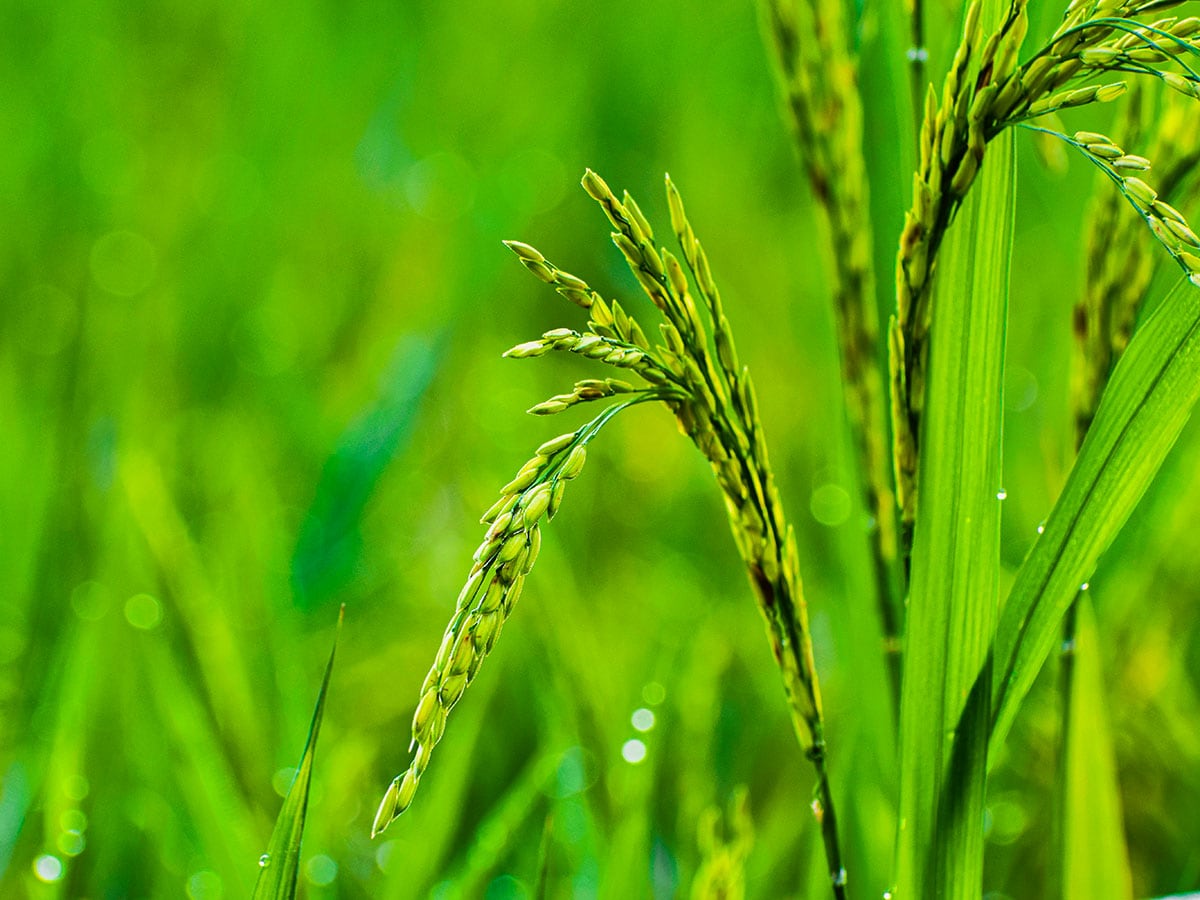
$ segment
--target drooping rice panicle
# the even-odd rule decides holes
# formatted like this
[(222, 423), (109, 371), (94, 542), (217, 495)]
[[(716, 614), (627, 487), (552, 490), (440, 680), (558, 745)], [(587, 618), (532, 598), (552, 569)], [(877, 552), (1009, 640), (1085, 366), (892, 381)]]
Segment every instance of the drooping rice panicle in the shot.
[[(916, 511), (916, 478), (925, 356), (931, 318), (928, 289), (944, 234), (975, 179), (989, 141), (1010, 126), (1061, 110), (1114, 100), (1127, 92), (1127, 82), (1084, 83), (1113, 74), (1154, 78), (1191, 97), (1200, 95), (1193, 58), (1200, 57), (1198, 21), (1189, 19), (1142, 23), (1133, 17), (1164, 9), (1166, 4), (1110, 0), (1072, 3), (1051, 40), (1022, 65), (1016, 61), (1029, 25), (1025, 2), (1014, 0), (1001, 27), (985, 39), (979, 29), (979, 2), (968, 7), (962, 40), (944, 84), (941, 100), (930, 90), (922, 133), (920, 166), (914, 182), (914, 197), (901, 239), (897, 263), (897, 309), (890, 331), (895, 466), (903, 522), (910, 526)], [(1104, 166), (1177, 262), (1193, 277), (1200, 271), (1200, 258), (1189, 249), (1187, 224), (1171, 210), (1164, 210), (1129, 171), (1149, 161), (1121, 152), (1122, 166)], [(1098, 164), (1113, 148), (1096, 144), (1088, 157)]]
[(582, 428), (545, 442), (502, 490), (499, 500), (481, 517), (488, 530), (473, 557), (473, 563), (434, 661), (423, 682), (412, 723), (410, 751), (416, 748), (408, 768), (391, 782), (379, 806), (372, 828), (372, 836), (381, 832), (410, 805), (435, 748), (444, 733), (449, 713), (457, 704), (492, 649), (519, 596), (541, 549), (541, 520), (550, 521), (558, 511), (568, 482), (580, 474), (586, 459), (586, 446), (617, 413), (634, 404), (660, 398), (657, 388), (633, 393), (632, 398), (611, 406)]
[[(1129, 342), (1137, 315), (1143, 306), (1160, 254), (1155, 253), (1145, 233), (1142, 219), (1125, 214), (1123, 193), (1102, 184), (1093, 202), (1089, 220), (1085, 293), (1075, 309), (1073, 323), (1076, 345), (1072, 390), (1076, 446), (1081, 444), (1095, 414), (1110, 372)], [(1188, 115), (1191, 103), (1173, 93), (1161, 98), (1161, 105), (1147, 110), (1147, 90), (1135, 90), (1119, 125), (1123, 143), (1142, 144), (1148, 131), (1152, 138), (1146, 158), (1127, 155), (1122, 170), (1132, 174), (1149, 167), (1149, 158), (1154, 160), (1155, 181), (1161, 193), (1173, 206), (1187, 210), (1200, 179), (1194, 178), (1200, 159), (1200, 135)]]

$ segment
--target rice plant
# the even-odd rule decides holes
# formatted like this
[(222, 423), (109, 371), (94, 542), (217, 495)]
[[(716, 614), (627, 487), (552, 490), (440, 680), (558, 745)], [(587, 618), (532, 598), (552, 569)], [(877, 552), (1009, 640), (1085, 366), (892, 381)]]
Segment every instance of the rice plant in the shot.
[(0, 895), (7, 897), (520, 897), (1157, 898), (1200, 892), (1200, 668), (1193, 407), (1200, 396), (1200, 171), (1200, 23), (1193, 0), (974, 0), (876, 5), (827, 0), (733, 0), (700, 8), (632, 3), (295, 8), (284, 30), (233, 4), (202, 11), (68, 0), (51, 12), (22, 2), (5, 11), (3, 88), (15, 126), (0, 155), (10, 188), (0, 310), (0, 596)]
[[(899, 627), (888, 566), (899, 553), (908, 610), (899, 709), (900, 791), (893, 897), (968, 897), (983, 890), (984, 810), (989, 756), (1001, 747), (1017, 710), (1049, 654), (1060, 622), (1174, 442), (1196, 398), (1191, 347), (1196, 318), (1185, 288), (1170, 295), (1154, 319), (1129, 338), (1136, 299), (1117, 313), (1132, 352), (1109, 374), (1112, 353), (1089, 360), (1091, 392), (1079, 400), (1080, 454), (1064, 491), (1002, 606), (999, 591), (1003, 371), (1014, 208), (1014, 131), (1018, 126), (1056, 136), (1095, 166), (1127, 201), (1193, 286), (1200, 286), (1200, 242), (1182, 214), (1140, 177), (1152, 164), (1097, 131), (1063, 132), (1039, 122), (1061, 111), (1114, 101), (1128, 91), (1121, 74), (1159, 80), (1180, 93), (1200, 98), (1200, 79), (1187, 63), (1200, 19), (1141, 21), (1163, 4), (1073, 3), (1047, 43), (1021, 61), (1029, 20), (1026, 5), (974, 2), (963, 11), (962, 35), (939, 94), (931, 84), (925, 97), (911, 207), (905, 217), (896, 267), (896, 307), (888, 330), (895, 498), (877, 462), (884, 433), (871, 359), (875, 345), (859, 108), (838, 4), (770, 5), (766, 19), (781, 68), (791, 124), (829, 231), (844, 387), (872, 528), (878, 607), (887, 649), (893, 651)], [(509, 243), (527, 269), (593, 316), (585, 332), (559, 328), (507, 352), (520, 359), (562, 349), (638, 372), (646, 385), (591, 379), (530, 409), (542, 415), (626, 393), (583, 430), (551, 441), (518, 474), (483, 520), (489, 525), (413, 718), (411, 766), (389, 786), (372, 829), (377, 833), (408, 807), (452, 708), (491, 648), (539, 545), (538, 519), (582, 466), (584, 445), (617, 413), (640, 401), (661, 400), (712, 466), (762, 612), (802, 750), (817, 768), (813, 812), (821, 830), (833, 896), (846, 897), (848, 880), (826, 765), (825, 725), (794, 535), (780, 506), (748, 369), (742, 368), (711, 267), (669, 178), (667, 184), (672, 228), (689, 272), (666, 247), (656, 248), (651, 224), (628, 192), (621, 200), (589, 169), (582, 183), (615, 228), (611, 238), (661, 317), (662, 344), (652, 346), (636, 319), (526, 244)], [(901, 528), (898, 549), (890, 525), (897, 512)], [(1064, 827), (1077, 827), (1064, 803)], [(1063, 886), (1076, 884), (1065, 864)]]

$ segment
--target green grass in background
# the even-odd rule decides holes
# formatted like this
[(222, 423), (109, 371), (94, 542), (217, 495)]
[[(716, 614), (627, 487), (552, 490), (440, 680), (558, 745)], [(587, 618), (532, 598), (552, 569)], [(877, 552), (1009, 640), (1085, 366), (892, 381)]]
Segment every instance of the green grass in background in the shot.
[[(634, 286), (576, 182), (587, 164), (639, 196), (657, 222), (662, 171), (683, 185), (756, 383), (783, 498), (797, 527), (834, 756), (831, 764), (845, 829), (868, 835), (848, 851), (861, 897), (886, 889), (894, 823), (890, 725), (848, 442), (841, 417), (834, 333), (813, 215), (786, 136), (753, 5), (427, 3), (238, 5), (13, 2), (0, 11), (0, 80), (6, 124), (0, 154), (0, 666), (0, 896), (55, 897), (247, 897), (302, 747), (341, 602), (347, 617), (325, 710), (300, 871), (308, 897), (530, 897), (542, 866), (553, 896), (667, 897), (686, 892), (704, 857), (696, 823), (746, 785), (755, 838), (744, 867), (752, 897), (825, 896), (820, 837), (807, 812), (811, 786), (707, 468), (657, 409), (631, 411), (595, 445), (499, 647), (462, 704), (413, 808), (376, 843), (367, 838), (379, 793), (404, 762), (412, 706), (479, 537), (478, 517), (535, 446), (565, 428), (520, 413), (581, 374), (571, 358), (530, 366), (499, 359), (503, 349), (561, 323), (565, 309), (523, 273), (500, 239), (525, 239), (608, 294)], [(1193, 427), (1091, 581), (1136, 894), (1161, 895), (1200, 883), (1200, 632), (1197, 628), (1196, 431)], [(1074, 450), (1067, 386), (1071, 308), (1082, 290), (1081, 203), (1095, 176), (1081, 160), (1063, 177), (1041, 169), (1027, 135), (1017, 135), (1019, 180), (1006, 381), (1002, 595), (1060, 488)], [(1047, 672), (1015, 727), (988, 791), (986, 890), (1017, 900), (1048, 879), (1057, 707)], [(629, 740), (646, 744), (641, 764), (621, 758)], [(655, 715), (644, 733), (630, 719), (642, 707)], [(898, 232), (907, 180), (889, 217)]]

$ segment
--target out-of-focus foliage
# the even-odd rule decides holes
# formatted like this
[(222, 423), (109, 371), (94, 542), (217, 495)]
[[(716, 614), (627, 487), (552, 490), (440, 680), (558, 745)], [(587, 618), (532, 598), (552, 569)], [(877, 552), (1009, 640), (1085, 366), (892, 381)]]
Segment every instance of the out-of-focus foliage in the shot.
[[(411, 710), (480, 534), (477, 518), (537, 444), (567, 428), (520, 412), (582, 375), (576, 359), (530, 366), (499, 359), (502, 349), (580, 315), (529, 279), (499, 240), (525, 238), (609, 295), (636, 293), (595, 207), (574, 187), (586, 164), (637, 193), (657, 221), (663, 170), (684, 186), (759, 393), (768, 442), (798, 534), (829, 724), (830, 757), (856, 895), (883, 893), (894, 830), (891, 720), (868, 585), (864, 514), (855, 505), (822, 257), (750, 4), (537, 3), (191, 4), (11, 0), (0, 11), (0, 186), (0, 835), (0, 896), (248, 897), (307, 728), (339, 601), (348, 607), (315, 768), (301, 874), (308, 897), (526, 897), (542, 877), (551, 897), (686, 895), (701, 864), (695, 822), (745, 784), (756, 836), (743, 870), (749, 898), (825, 891), (806, 762), (797, 754), (778, 680), (706, 466), (660, 410), (637, 410), (598, 441), (504, 635), (466, 700), (414, 807), (376, 843), (367, 838), (378, 795), (403, 762)], [(1137, 895), (1200, 885), (1200, 657), (1196, 434), (1193, 427), (1091, 583)], [(1062, 176), (1045, 173), (1023, 140), (1008, 355), (1003, 544), (1008, 569), (1018, 565), (1059, 488), (1073, 449), (1067, 394), (1071, 307), (1082, 290), (1080, 226), (1093, 176), (1081, 163)], [(1016, 725), (989, 792), (987, 890), (1021, 898), (1048, 873), (1057, 704), (1047, 676)]]

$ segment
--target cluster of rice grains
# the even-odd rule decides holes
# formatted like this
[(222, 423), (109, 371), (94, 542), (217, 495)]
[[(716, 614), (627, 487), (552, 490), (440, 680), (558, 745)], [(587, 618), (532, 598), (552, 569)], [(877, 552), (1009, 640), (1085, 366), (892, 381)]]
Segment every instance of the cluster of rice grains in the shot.
[[(1153, 85), (1135, 85), (1113, 133), (1126, 145), (1149, 141), (1148, 157), (1154, 160), (1157, 194), (1136, 173), (1150, 167), (1148, 158), (1123, 154), (1117, 142), (1097, 133), (1076, 133), (1070, 142), (1089, 155), (1105, 176), (1088, 215), (1087, 257), (1085, 293), (1073, 311), (1076, 343), (1072, 390), (1077, 447), (1082, 444), (1113, 366), (1129, 344), (1137, 315), (1145, 304), (1153, 275), (1162, 257), (1145, 236), (1145, 224), (1148, 219), (1154, 238), (1165, 244), (1172, 258), (1188, 254), (1183, 263), (1195, 266), (1195, 236), (1174, 207), (1190, 208), (1200, 191), (1200, 180), (1195, 177), (1200, 158), (1200, 132), (1195, 128), (1195, 113), (1188, 99), (1166, 90), (1156, 104)], [(1125, 207), (1130, 188), (1124, 184), (1131, 172), (1140, 180), (1132, 187), (1132, 201), (1142, 216), (1129, 216)], [(1119, 178), (1118, 187), (1126, 190), (1113, 191), (1110, 184)], [(1137, 196), (1154, 198), (1147, 205)]]
[(600, 204), (615, 229), (612, 238), (645, 292), (662, 315), (660, 343), (652, 346), (640, 324), (617, 302), (608, 303), (584, 281), (554, 266), (538, 250), (516, 241), (507, 244), (528, 270), (590, 315), (586, 331), (559, 328), (506, 351), (509, 358), (532, 358), (556, 351), (575, 353), (635, 375), (644, 382), (640, 387), (615, 378), (588, 379), (528, 410), (548, 416), (594, 400), (612, 403), (586, 426), (543, 444), (482, 519), (488, 526), (434, 662), (424, 682), (412, 725), (412, 758), (408, 769), (390, 784), (377, 813), (372, 832), (379, 833), (410, 805), (450, 714), (493, 646), (535, 561), (540, 543), (539, 520), (554, 517), (567, 482), (581, 472), (587, 445), (616, 414), (634, 404), (660, 400), (673, 412), (680, 426), (710, 462), (724, 496), (733, 533), (754, 587), (784, 684), (798, 739), (819, 773), (817, 793), (833, 879), (843, 878), (836, 840), (836, 820), (826, 774), (823, 719), (794, 536), (786, 522), (768, 460), (752, 382), (738, 356), (706, 254), (688, 222), (679, 193), (668, 178), (667, 191), (673, 229), (682, 252), (682, 262), (666, 248), (655, 246), (652, 228), (628, 193), (619, 200), (599, 176), (588, 170), (583, 188)]
[[(889, 331), (897, 492), (904, 522), (910, 523), (915, 516), (917, 443), (924, 386), (924, 364), (930, 323), (929, 288), (937, 252), (955, 213), (975, 179), (988, 142), (1009, 127), (1061, 110), (1115, 99), (1127, 91), (1127, 82), (1083, 83), (1118, 73), (1150, 76), (1191, 97), (1200, 96), (1200, 79), (1184, 57), (1199, 55), (1200, 18), (1165, 18), (1148, 25), (1132, 18), (1173, 6), (1174, 2), (1127, 0), (1073, 0), (1052, 39), (1023, 65), (1016, 60), (1029, 25), (1025, 2), (1013, 2), (1000, 28), (985, 39), (980, 26), (979, 0), (968, 8), (962, 41), (945, 81), (940, 102), (932, 87), (927, 97), (913, 203), (907, 215), (897, 262), (897, 310)], [(1146, 159), (1126, 153), (1103, 135), (1081, 132), (1073, 136), (1032, 125), (1080, 150), (1106, 172), (1193, 281), (1200, 284), (1200, 263), (1195, 236), (1177, 211), (1163, 203), (1137, 174), (1150, 166)]]

